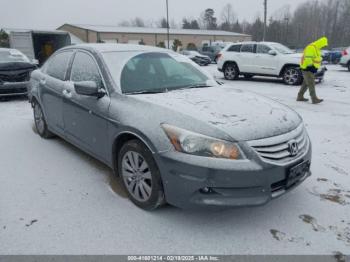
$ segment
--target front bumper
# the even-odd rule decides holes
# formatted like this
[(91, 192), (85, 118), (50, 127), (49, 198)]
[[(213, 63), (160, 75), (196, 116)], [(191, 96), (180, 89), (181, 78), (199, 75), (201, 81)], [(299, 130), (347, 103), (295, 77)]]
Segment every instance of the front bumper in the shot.
[(208, 207), (208, 206), (219, 207), (229, 207), (256, 206), (263, 205), (271, 200), (280, 196), (291, 190), (300, 184), (311, 175), (310, 171), (301, 177), (291, 186), (287, 189), (287, 174), (289, 169), (300, 163), (307, 161), (311, 161), (311, 143), (303, 154), (285, 165), (281, 165), (265, 162), (257, 155), (251, 160), (236, 161), (219, 159), (205, 158), (173, 152), (162, 153), (156, 157), (161, 172), (166, 199), (168, 203), (178, 207), (185, 208)]
[(22, 95), (26, 95), (28, 92), (28, 88), (29, 82), (27, 81), (23, 82), (0, 82), (0, 97), (18, 96)]

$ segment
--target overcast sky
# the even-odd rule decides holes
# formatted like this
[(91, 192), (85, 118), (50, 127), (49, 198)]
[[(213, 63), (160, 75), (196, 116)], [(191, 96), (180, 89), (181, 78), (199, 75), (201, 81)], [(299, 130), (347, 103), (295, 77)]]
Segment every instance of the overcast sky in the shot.
[[(148, 21), (152, 20), (157, 21), (163, 16), (165, 16), (165, 0), (29, 0), (0, 0), (0, 27), (15, 28), (52, 29), (66, 23), (94, 24), (103, 25), (114, 25), (124, 20), (128, 20), (135, 17), (140, 17)], [(209, 7), (215, 9), (217, 18), (220, 18), (220, 14), (223, 6), (227, 3), (231, 3), (240, 20), (245, 19), (249, 21), (253, 20), (256, 16), (263, 13), (263, 0), (169, 0), (170, 20), (174, 19), (179, 22), (185, 17), (190, 17), (197, 18), (203, 10)], [(292, 10), (299, 4), (307, 0), (268, 0), (269, 12), (271, 14), (285, 5), (289, 5)]]

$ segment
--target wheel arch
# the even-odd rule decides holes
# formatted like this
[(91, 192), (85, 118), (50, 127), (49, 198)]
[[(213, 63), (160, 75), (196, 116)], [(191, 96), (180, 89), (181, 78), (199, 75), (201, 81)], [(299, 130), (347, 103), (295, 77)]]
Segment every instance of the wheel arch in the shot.
[(284, 65), (280, 71), (279, 76), (282, 77), (284, 72), (286, 69), (286, 68), (291, 67), (298, 67), (296, 68), (300, 69), (300, 65), (298, 64), (290, 63), (288, 63)]
[(224, 63), (222, 69), (223, 67), (223, 71), (227, 65), (232, 64), (234, 64), (237, 68), (239, 73), (240, 71), (240, 70), (238, 65), (236, 61), (232, 60), (229, 60)]
[(112, 163), (114, 172), (116, 176), (119, 176), (118, 171), (118, 155), (123, 145), (127, 142), (133, 140), (137, 140), (143, 143), (148, 150), (153, 154), (156, 152), (155, 148), (152, 143), (145, 138), (146, 137), (137, 133), (138, 132), (127, 130), (129, 131), (124, 131), (120, 133), (114, 138), (112, 148)]

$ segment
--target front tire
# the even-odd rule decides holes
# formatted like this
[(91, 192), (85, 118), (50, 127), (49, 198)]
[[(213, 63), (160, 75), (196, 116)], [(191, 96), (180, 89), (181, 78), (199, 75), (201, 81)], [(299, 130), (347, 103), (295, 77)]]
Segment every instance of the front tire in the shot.
[(283, 73), (283, 80), (286, 85), (300, 85), (302, 82), (302, 73), (300, 69), (296, 67), (290, 66), (285, 69)]
[(44, 114), (40, 105), (37, 101), (34, 101), (33, 104), (33, 108), (34, 120), (37, 133), (43, 138), (48, 139), (54, 137), (54, 134), (50, 131), (49, 131), (46, 120)]
[(235, 80), (239, 78), (239, 70), (236, 64), (234, 63), (230, 63), (226, 65), (225, 64), (224, 71), (224, 76), (226, 80)]
[(150, 151), (143, 143), (138, 140), (132, 140), (125, 143), (122, 147), (118, 155), (118, 172), (121, 178), (124, 187), (131, 201), (137, 206), (148, 211), (154, 210), (163, 205), (165, 202), (164, 192), (162, 184), (160, 172)]

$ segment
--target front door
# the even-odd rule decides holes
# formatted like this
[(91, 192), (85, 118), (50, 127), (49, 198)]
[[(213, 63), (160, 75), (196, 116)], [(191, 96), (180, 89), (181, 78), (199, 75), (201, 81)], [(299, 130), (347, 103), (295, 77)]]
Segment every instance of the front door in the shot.
[(107, 118), (110, 101), (108, 94), (102, 98), (98, 98), (94, 96), (90, 96), (80, 95), (75, 92), (74, 86), (74, 82), (87, 81), (95, 81), (100, 89), (105, 89), (104, 82), (97, 63), (93, 56), (89, 53), (80, 51), (76, 53), (73, 61), (70, 76), (70, 82), (65, 84), (64, 97), (63, 114), (65, 130), (65, 135), (72, 141), (102, 160), (106, 160), (108, 152), (107, 138), (108, 130)]
[(278, 75), (277, 68), (279, 64), (278, 59), (278, 55), (273, 55), (269, 54), (269, 51), (272, 50), (270, 47), (264, 44), (258, 44), (257, 46), (256, 53), (255, 66), (254, 73), (270, 75)]

